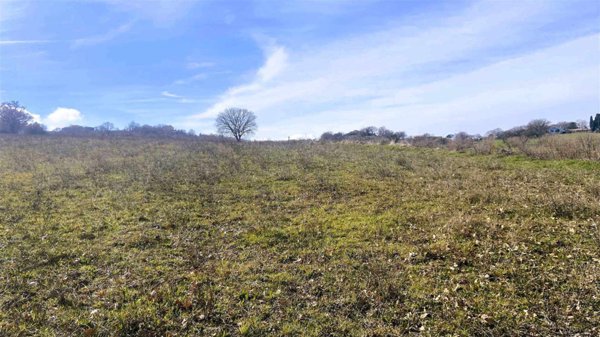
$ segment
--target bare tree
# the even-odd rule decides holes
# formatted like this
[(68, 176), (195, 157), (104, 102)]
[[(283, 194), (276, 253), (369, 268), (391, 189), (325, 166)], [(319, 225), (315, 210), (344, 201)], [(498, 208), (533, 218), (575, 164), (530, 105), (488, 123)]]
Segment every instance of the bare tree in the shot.
[(387, 138), (393, 138), (394, 131), (388, 129), (384, 126), (381, 126), (377, 131), (377, 136)]
[(19, 105), (19, 103), (15, 101), (10, 102), (4, 102), (0, 104), (0, 133), (18, 133), (28, 125), (33, 119), (31, 115), (26, 112), (25, 107)]
[(497, 128), (486, 132), (486, 137), (491, 137), (496, 138), (500, 137), (500, 135), (504, 132), (501, 128)]
[(531, 121), (530, 121), (525, 128), (525, 135), (529, 137), (538, 137), (543, 136), (543, 135), (548, 133), (548, 129), (550, 125), (550, 121), (543, 119), (536, 119)]
[(589, 127), (588, 122), (584, 120), (576, 120), (577, 128), (584, 130), (588, 129)]
[(370, 127), (366, 127), (360, 130), (359, 131), (361, 136), (366, 137), (376, 136), (377, 134), (378, 128), (374, 126), (368, 126)]
[(406, 132), (402, 131), (396, 131), (398, 132), (394, 132), (392, 139), (396, 142), (400, 141), (398, 140), (403, 140), (407, 137)]
[(95, 130), (100, 132), (107, 133), (113, 131), (117, 130), (116, 129), (113, 123), (109, 122), (106, 122), (102, 124), (96, 127), (95, 126)]
[(256, 118), (255, 114), (247, 109), (235, 108), (228, 108), (219, 114), (216, 120), (216, 125), (217, 129), (220, 134), (230, 134), (239, 142), (246, 135), (252, 134), (257, 130)]

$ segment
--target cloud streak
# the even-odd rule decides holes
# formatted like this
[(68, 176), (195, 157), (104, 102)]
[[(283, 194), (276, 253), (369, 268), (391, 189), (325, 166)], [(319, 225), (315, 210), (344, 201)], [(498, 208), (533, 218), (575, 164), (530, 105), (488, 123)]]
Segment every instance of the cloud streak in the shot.
[(23, 45), (40, 44), (44, 44), (57, 42), (59, 41), (53, 40), (0, 40), (0, 45), (5, 45), (3, 46), (12, 45)]
[(163, 91), (162, 93), (161, 91), (161, 96), (171, 98), (182, 98), (182, 96), (175, 94), (172, 93), (167, 91)]
[(108, 42), (130, 31), (134, 24), (134, 22), (132, 21), (121, 25), (102, 34), (76, 39), (72, 41), (71, 46), (73, 48), (77, 48), (96, 45)]

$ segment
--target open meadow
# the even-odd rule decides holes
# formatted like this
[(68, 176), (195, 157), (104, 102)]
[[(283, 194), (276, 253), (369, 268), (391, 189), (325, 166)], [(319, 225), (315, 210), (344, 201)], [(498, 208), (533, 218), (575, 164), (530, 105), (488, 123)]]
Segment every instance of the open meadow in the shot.
[(307, 142), (212, 142), (195, 140), (122, 137), (4, 136), (0, 137), (0, 336), (571, 336), (599, 336), (600, 330), (600, 162), (595, 160), (540, 160), (521, 155), (475, 154), (406, 146)]

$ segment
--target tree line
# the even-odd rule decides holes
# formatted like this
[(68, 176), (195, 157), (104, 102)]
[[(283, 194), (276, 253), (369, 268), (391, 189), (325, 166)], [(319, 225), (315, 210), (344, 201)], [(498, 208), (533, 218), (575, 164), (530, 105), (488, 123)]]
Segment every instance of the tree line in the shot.
[(502, 139), (507, 139), (513, 137), (520, 137), (537, 138), (552, 132), (557, 133), (569, 133), (577, 131), (595, 130), (592, 128), (588, 129), (587, 123), (582, 120), (576, 122), (572, 121), (568, 122), (560, 122), (553, 124), (549, 121), (545, 119), (536, 119), (529, 122), (528, 124), (515, 127), (508, 130), (495, 129), (487, 132), (487, 135)]
[[(165, 137), (217, 137), (213, 135), (196, 134), (193, 129), (188, 131), (178, 129), (166, 124), (155, 125), (139, 124), (133, 121), (121, 131), (111, 123), (107, 122), (95, 127), (73, 125), (51, 131), (53, 133), (80, 136), (102, 134), (120, 134)], [(589, 130), (593, 132), (600, 132), (600, 113), (595, 116), (590, 116), (589, 125), (585, 121), (552, 123), (545, 119), (535, 119), (525, 125), (515, 127), (508, 130), (496, 129), (490, 131), (485, 135), (503, 139), (515, 137), (540, 137), (554, 130), (558, 133), (568, 133), (574, 131)], [(43, 124), (36, 122), (31, 114), (27, 112), (26, 108), (15, 101), (0, 103), (0, 133), (23, 134), (37, 135), (48, 133), (47, 129)], [(257, 129), (256, 115), (251, 111), (241, 108), (228, 108), (218, 114), (215, 124), (218, 134), (222, 136), (230, 136), (238, 142), (244, 138), (254, 133)], [(394, 131), (384, 127), (370, 126), (345, 133), (340, 132), (334, 133), (329, 131), (322, 134), (319, 140), (326, 141), (387, 141), (398, 142), (407, 138), (405, 131)], [(482, 139), (481, 135), (470, 135), (464, 132), (447, 135), (446, 139)], [(421, 136), (411, 137), (424, 139), (439, 138), (428, 134)]]
[(346, 133), (339, 132), (335, 133), (329, 131), (324, 133), (320, 136), (320, 140), (325, 141), (333, 141), (356, 140), (387, 140), (396, 142), (402, 140), (406, 138), (406, 133), (403, 131), (393, 131), (383, 126), (381, 127), (370, 126), (358, 130), (354, 130)]
[[(481, 140), (486, 138), (478, 134), (472, 135), (465, 132), (459, 132), (455, 134), (449, 134), (445, 137), (426, 134), (407, 137), (405, 132), (401, 131), (395, 132), (390, 130), (385, 127), (375, 127), (371, 126), (346, 133), (339, 132), (335, 133), (329, 131), (324, 133), (320, 137), (320, 141), (391, 141), (395, 142), (406, 140), (411, 143), (444, 144), (451, 140), (464, 141), (470, 140), (473, 141)], [(586, 121), (576, 121), (552, 123), (545, 119), (535, 119), (524, 125), (518, 126), (507, 130), (503, 130), (498, 128), (487, 132), (486, 137), (491, 137), (501, 139), (506, 139), (516, 137), (537, 138), (552, 132), (559, 133), (567, 133), (585, 131), (600, 132), (600, 113), (595, 118), (590, 116), (589, 129)]]
[[(129, 123), (127, 127), (121, 130), (108, 121), (98, 126), (93, 127), (78, 125), (72, 125), (51, 131), (51, 133), (65, 135), (78, 136), (118, 134), (163, 137), (195, 137), (214, 138), (218, 136), (197, 134), (191, 129), (187, 131), (178, 129), (166, 124), (154, 125), (141, 124), (134, 122)], [(26, 108), (15, 101), (0, 103), (0, 133), (38, 135), (49, 133), (46, 126), (34, 121), (33, 115), (27, 112)], [(235, 108), (229, 108), (218, 114), (215, 127), (221, 136), (231, 136), (237, 141), (241, 141), (243, 137), (253, 134), (257, 130), (256, 118), (255, 114), (247, 109)]]
[[(121, 130), (117, 128), (109, 121), (98, 126), (93, 127), (78, 125), (72, 125), (51, 131), (51, 133), (74, 136), (103, 135), (110, 134), (127, 134), (151, 136), (196, 136), (193, 130), (188, 131), (179, 130), (170, 125), (142, 125), (132, 121), (127, 127)], [(0, 133), (38, 135), (50, 133), (47, 129), (45, 125), (34, 121), (33, 116), (22, 106), (17, 102), (5, 102), (0, 104)]]

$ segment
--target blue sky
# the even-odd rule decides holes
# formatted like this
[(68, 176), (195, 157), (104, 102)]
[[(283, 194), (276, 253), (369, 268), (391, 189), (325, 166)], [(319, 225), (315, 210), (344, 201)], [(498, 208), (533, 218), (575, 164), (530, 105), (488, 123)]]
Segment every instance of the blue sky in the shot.
[(318, 136), (325, 131), (346, 131), (372, 125), (418, 134), (427, 132), (441, 135), (461, 131), (476, 133), (523, 124), (537, 117), (554, 121), (586, 119), (600, 111), (600, 1), (384, 1), (368, 0), (292, 1), (92, 0), (72, 1), (50, 0), (0, 0), (0, 100), (18, 100), (50, 128), (76, 124), (96, 126), (108, 120), (121, 128), (131, 121), (150, 124), (171, 124), (179, 128), (214, 134), (214, 118), (219, 111), (232, 106), (249, 108), (257, 114), (259, 127), (255, 139), (281, 139)]

